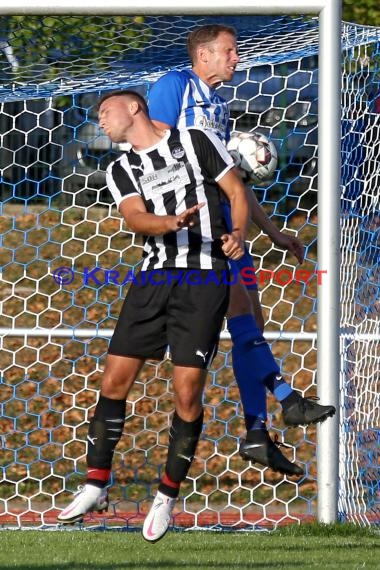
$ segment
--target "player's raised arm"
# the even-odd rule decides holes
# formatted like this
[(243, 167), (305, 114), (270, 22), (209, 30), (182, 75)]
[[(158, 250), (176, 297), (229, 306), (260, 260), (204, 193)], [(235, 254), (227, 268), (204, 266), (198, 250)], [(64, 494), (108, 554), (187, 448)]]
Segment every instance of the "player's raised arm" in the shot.
[(268, 235), (274, 244), (293, 253), (297, 259), (299, 263), (302, 263), (304, 258), (304, 246), (297, 237), (288, 235), (281, 232), (267, 215), (266, 213), (259, 203), (254, 193), (247, 190), (247, 196), (249, 201), (251, 218), (254, 223), (263, 231)]
[[(244, 247), (244, 243), (246, 236), (249, 219), (249, 205), (245, 188), (234, 169), (227, 172), (222, 178), (217, 181), (219, 185), (229, 200), (231, 205), (232, 229), (229, 240), (224, 238), (224, 244), (223, 249), (226, 255), (232, 259), (238, 259), (243, 255)], [(241, 254), (230, 254), (231, 241), (237, 239), (242, 249)]]

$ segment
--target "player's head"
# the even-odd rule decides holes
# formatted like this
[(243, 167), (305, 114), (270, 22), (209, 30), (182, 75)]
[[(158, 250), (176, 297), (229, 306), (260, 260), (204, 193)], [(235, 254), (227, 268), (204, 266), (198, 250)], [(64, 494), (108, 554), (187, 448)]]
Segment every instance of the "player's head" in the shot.
[(189, 33), (187, 40), (187, 47), (194, 71), (206, 82), (211, 85), (216, 85), (224, 81), (229, 81), (232, 79), (236, 66), (239, 61), (237, 46), (236, 31), (232, 27), (219, 24), (212, 24), (203, 26)]
[(101, 98), (98, 104), (98, 116), (100, 125), (114, 143), (128, 142), (128, 130), (136, 124), (136, 120), (143, 118), (143, 120), (149, 121), (147, 104), (144, 98), (138, 93), (132, 90), (122, 90), (108, 93)]

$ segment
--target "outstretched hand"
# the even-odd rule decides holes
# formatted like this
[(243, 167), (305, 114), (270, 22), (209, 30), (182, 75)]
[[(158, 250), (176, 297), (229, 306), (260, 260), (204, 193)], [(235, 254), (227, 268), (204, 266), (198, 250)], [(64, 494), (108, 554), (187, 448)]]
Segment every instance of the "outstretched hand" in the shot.
[(198, 213), (201, 208), (205, 205), (205, 203), (201, 203), (187, 209), (179, 215), (175, 216), (176, 222), (175, 232), (185, 227), (192, 227), (195, 225), (196, 221), (195, 217)]
[(297, 237), (289, 235), (279, 232), (275, 239), (272, 240), (274, 244), (284, 249), (289, 251), (294, 254), (300, 264), (302, 264), (304, 257), (304, 246)]

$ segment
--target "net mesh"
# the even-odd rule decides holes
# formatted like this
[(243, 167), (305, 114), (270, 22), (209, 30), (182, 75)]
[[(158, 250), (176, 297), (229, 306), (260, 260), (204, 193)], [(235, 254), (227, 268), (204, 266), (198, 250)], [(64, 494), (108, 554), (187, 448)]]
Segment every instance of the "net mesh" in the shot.
[[(379, 270), (380, 252), (379, 229), (380, 197), (378, 189), (380, 170), (379, 164), (380, 148), (379, 144), (380, 128), (379, 67), (380, 29), (349, 27), (352, 46), (344, 52), (343, 65), (342, 162), (342, 205), (341, 228), (342, 252), (341, 274), (342, 288), (342, 328), (341, 347), (342, 353), (341, 390), (342, 414), (341, 434), (342, 458), (340, 463), (341, 477), (341, 509), (345, 517), (361, 522), (379, 522), (380, 509), (379, 480), (380, 463), (378, 450), (380, 418), (379, 409)], [(371, 35), (373, 41), (368, 43), (367, 34)]]
[[(252, 228), (249, 243), (257, 271), (267, 333), (274, 354), (289, 382), (305, 395), (316, 394), (316, 289), (323, 276), (317, 274), (316, 231), (317, 227), (318, 20), (306, 18), (272, 17), (209, 18), (191, 17), (40, 17), (8, 16), (0, 21), (0, 96), (1, 178), (0, 245), (1, 343), (0, 424), (1, 442), (0, 525), (55, 525), (57, 510), (68, 503), (84, 475), (87, 427), (96, 402), (108, 341), (128, 286), (127, 273), (140, 267), (141, 240), (125, 228), (106, 188), (104, 170), (120, 149), (113, 147), (97, 126), (96, 105), (101, 92), (133, 86), (147, 96), (151, 85), (165, 70), (187, 66), (186, 35), (196, 26), (220, 21), (237, 27), (241, 62), (232, 83), (220, 86), (221, 93), (230, 103), (233, 130), (259, 130), (275, 141), (280, 161), (273, 179), (252, 189), (277, 226), (299, 236), (307, 248), (303, 279), (296, 272), (295, 259), (270, 244), (269, 239)], [(379, 520), (378, 391), (379, 214), (378, 179), (379, 138), (376, 99), (378, 88), (379, 30), (344, 24), (342, 28), (343, 99), (342, 126), (342, 328), (340, 488), (341, 517), (367, 524)], [(244, 422), (231, 366), (230, 341), (224, 339), (209, 374), (204, 398), (205, 425), (195, 459), (174, 513), (174, 525), (192, 527), (257, 528), (310, 519), (316, 514), (316, 435), (314, 427), (285, 429), (279, 404), (269, 395), (269, 427), (272, 435), (291, 445), (284, 453), (304, 466), (307, 475), (298, 483), (265, 469), (245, 463), (238, 454), (239, 439), (244, 433)], [(170, 361), (147, 362), (128, 399), (125, 431), (115, 453), (110, 511), (100, 519), (89, 514), (85, 524), (140, 526), (162, 473), (173, 406)]]

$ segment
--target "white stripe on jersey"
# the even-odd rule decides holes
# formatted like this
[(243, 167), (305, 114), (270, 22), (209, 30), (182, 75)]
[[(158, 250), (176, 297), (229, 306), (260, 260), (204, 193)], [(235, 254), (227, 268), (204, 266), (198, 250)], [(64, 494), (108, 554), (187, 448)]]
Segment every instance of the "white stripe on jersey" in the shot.
[(107, 185), (111, 193), (117, 207), (118, 209), (120, 205), (124, 198), (135, 196), (142, 196), (135, 179), (133, 175), (133, 171), (125, 155), (124, 154), (119, 157), (118, 161), (120, 165), (133, 184), (136, 190), (136, 193), (131, 193), (125, 196), (122, 195), (112, 176), (112, 168), (115, 162), (113, 162), (107, 167), (106, 174), (106, 179)]
[(189, 80), (186, 86), (183, 96), (182, 106), (181, 109), (180, 115), (179, 115), (176, 127), (181, 130), (187, 128), (187, 123), (185, 111), (188, 107), (189, 103), (188, 104), (190, 93), (191, 84)]
[(229, 117), (229, 110), (226, 101), (221, 97), (194, 73), (182, 72), (187, 74), (188, 80), (183, 96), (181, 111), (177, 121), (177, 129), (183, 129), (192, 127), (204, 129), (209, 129), (217, 135), (219, 139), (225, 141), (227, 136)]
[[(175, 264), (176, 268), (187, 268), (187, 257), (189, 250), (188, 228), (182, 228), (176, 235), (177, 247), (181, 249), (181, 257), (177, 258)], [(175, 194), (176, 200), (175, 214), (178, 215), (186, 210), (186, 205), (185, 201), (186, 193), (186, 187), (176, 185), (176, 190)], [(167, 260), (166, 250), (162, 236), (156, 236), (155, 238), (156, 244), (159, 248), (157, 264), (154, 264), (154, 269), (161, 268), (164, 261)], [(156, 150), (159, 155), (163, 158), (168, 165), (173, 163), (173, 158), (168, 145), (159, 145)], [(156, 211), (166, 214), (163, 198), (163, 193), (160, 197), (155, 194), (152, 198)], [(149, 260), (145, 259), (143, 266), (143, 270), (145, 270), (149, 264)]]
[[(154, 268), (162, 267), (163, 262), (167, 260), (166, 250), (163, 239), (163, 236), (155, 236), (155, 247), (159, 251), (155, 251), (155, 255), (158, 257), (157, 262), (154, 266)], [(158, 212), (166, 213), (164, 202), (164, 198), (163, 194), (156, 193), (150, 198), (154, 201), (155, 209)], [(140, 159), (141, 157), (144, 172), (154, 172), (154, 165), (152, 161), (147, 154), (139, 153)], [(147, 241), (144, 246), (144, 250), (148, 254), (142, 265), (142, 270), (146, 270), (149, 264), (150, 258), (149, 254), (153, 253), (153, 249)]]
[[(207, 101), (210, 107), (208, 110), (211, 111), (212, 105), (210, 99), (210, 91), (207, 85), (204, 84), (205, 89), (202, 93), (193, 79), (190, 79), (186, 87), (183, 98), (181, 113), (178, 119), (177, 126), (178, 129), (185, 129), (191, 126), (198, 127), (203, 127), (203, 123), (205, 122), (206, 118), (204, 111), (200, 106), (191, 105), (189, 101), (190, 98), (194, 99), (200, 103), (203, 101)], [(190, 109), (190, 107), (194, 116), (190, 119), (189, 115), (184, 112)], [(189, 124), (189, 120), (191, 120), (191, 124)]]
[[(199, 211), (200, 224), (193, 228), (182, 228), (177, 232), (170, 232), (162, 236), (150, 236), (145, 240), (144, 249), (145, 254), (142, 269), (148, 270), (166, 267), (210, 269), (223, 266), (225, 258), (221, 250), (219, 238), (226, 231), (221, 214), (219, 189), (216, 184), (209, 181), (210, 177), (216, 179), (233, 167), (233, 161), (223, 144), (213, 132), (193, 128), (181, 130), (167, 131), (166, 135), (154, 146), (143, 151), (137, 151), (132, 149), (112, 163), (107, 170), (107, 182), (117, 205), (127, 197), (139, 195), (144, 201), (148, 211), (158, 216), (167, 215), (178, 215), (192, 205), (199, 203), (205, 204)], [(202, 164), (198, 161), (198, 156), (202, 156)], [(212, 142), (212, 146), (207, 142), (205, 138)]]
[(193, 168), (193, 172), (196, 180), (196, 187), (197, 203), (206, 203), (201, 209), (199, 213), (201, 230), (202, 235), (210, 241), (204, 243), (200, 256), (200, 269), (211, 269), (212, 267), (211, 251), (212, 241), (212, 231), (210, 223), (210, 213), (208, 207), (208, 203), (200, 167), (198, 159), (191, 141), (190, 133), (186, 130), (182, 130), (180, 133), (180, 138), (187, 150), (187, 156)]

